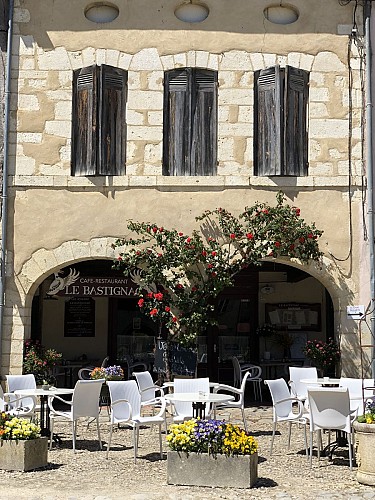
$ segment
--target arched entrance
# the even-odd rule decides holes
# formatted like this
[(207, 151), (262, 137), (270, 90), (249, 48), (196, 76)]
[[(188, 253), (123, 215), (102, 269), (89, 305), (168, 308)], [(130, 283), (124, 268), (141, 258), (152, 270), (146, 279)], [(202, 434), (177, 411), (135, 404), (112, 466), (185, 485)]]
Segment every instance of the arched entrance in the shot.
[[(334, 333), (333, 305), (329, 294), (322, 284), (304, 270), (283, 263), (265, 262), (260, 266), (254, 266), (240, 272), (235, 278), (235, 285), (223, 291), (217, 299), (216, 310), (219, 325), (208, 334), (199, 336), (197, 374), (207, 375), (221, 382), (233, 383), (232, 356), (263, 366), (266, 377), (283, 376), (287, 363), (304, 364), (302, 348), (308, 339), (317, 338), (325, 339)], [(120, 364), (126, 368), (128, 361), (145, 363), (148, 369), (153, 370), (155, 341), (157, 334), (156, 324), (141, 314), (137, 305), (138, 286), (136, 273), (131, 281), (112, 269), (112, 259), (97, 259), (72, 263), (49, 275), (39, 286), (34, 296), (32, 307), (31, 337), (39, 339), (42, 343), (63, 353), (70, 378), (75, 379), (79, 368), (87, 364), (99, 365), (108, 354), (111, 364)], [(264, 337), (258, 329), (265, 324), (272, 324), (275, 331), (271, 337)], [(288, 353), (283, 344), (287, 336), (292, 342)]]

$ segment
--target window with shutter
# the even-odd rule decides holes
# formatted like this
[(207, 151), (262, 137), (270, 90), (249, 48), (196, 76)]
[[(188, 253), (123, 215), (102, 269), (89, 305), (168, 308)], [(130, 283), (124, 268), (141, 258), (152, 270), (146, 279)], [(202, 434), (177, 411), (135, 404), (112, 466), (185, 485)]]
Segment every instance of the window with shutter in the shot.
[(216, 175), (217, 157), (217, 72), (208, 70), (193, 68), (182, 68), (165, 72), (164, 84), (165, 88), (164, 97), (164, 120), (163, 175), (179, 176)]
[(288, 66), (284, 69), (276, 66), (255, 72), (254, 109), (254, 167), (255, 175), (264, 176), (305, 176), (308, 172), (308, 140), (307, 117), (309, 73), (303, 70)]
[(108, 175), (123, 175), (125, 171), (126, 125), (127, 72), (121, 69), (105, 65), (99, 66), (95, 65), (74, 71), (73, 76), (72, 138), (72, 175), (79, 176)]

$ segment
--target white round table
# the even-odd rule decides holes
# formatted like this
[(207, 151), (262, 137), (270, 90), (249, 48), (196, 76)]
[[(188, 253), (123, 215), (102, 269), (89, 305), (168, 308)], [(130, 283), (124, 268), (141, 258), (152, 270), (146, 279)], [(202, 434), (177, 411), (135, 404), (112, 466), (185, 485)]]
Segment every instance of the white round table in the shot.
[(49, 437), (50, 433), (49, 410), (48, 399), (56, 395), (64, 395), (73, 394), (74, 389), (68, 388), (60, 388), (52, 387), (47, 390), (39, 388), (35, 389), (21, 389), (14, 392), (16, 395), (25, 396), (31, 396), (40, 397), (40, 419), (41, 435)]
[(339, 387), (340, 385), (340, 379), (335, 378), (323, 377), (324, 378), (310, 379), (301, 379), (301, 382), (305, 384), (312, 385), (318, 385), (324, 387)]
[(205, 418), (205, 411), (207, 403), (222, 403), (234, 400), (234, 396), (230, 395), (213, 393), (207, 393), (199, 392), (197, 393), (175, 393), (164, 396), (167, 401), (173, 403), (174, 401), (191, 402), (193, 409), (193, 417), (203, 419)]

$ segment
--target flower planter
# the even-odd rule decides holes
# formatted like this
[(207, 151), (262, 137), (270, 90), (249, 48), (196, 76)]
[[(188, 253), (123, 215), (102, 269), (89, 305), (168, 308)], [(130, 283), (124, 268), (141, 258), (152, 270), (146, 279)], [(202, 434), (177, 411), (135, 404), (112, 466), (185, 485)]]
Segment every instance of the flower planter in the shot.
[(358, 423), (356, 420), (353, 425), (355, 431), (356, 451), (356, 459), (358, 467), (357, 476), (358, 482), (368, 485), (375, 486), (375, 463), (374, 459), (375, 439), (375, 424)]
[(48, 438), (44, 437), (28, 440), (0, 440), (0, 469), (4, 470), (27, 471), (43, 467), (47, 465), (48, 451)]
[(224, 487), (243, 488), (249, 488), (253, 486), (257, 479), (258, 475), (257, 469), (258, 465), (258, 454), (233, 456), (219, 455), (214, 457), (206, 453), (191, 453), (187, 454), (184, 452), (168, 451), (167, 456), (167, 484), (174, 484), (196, 486)]

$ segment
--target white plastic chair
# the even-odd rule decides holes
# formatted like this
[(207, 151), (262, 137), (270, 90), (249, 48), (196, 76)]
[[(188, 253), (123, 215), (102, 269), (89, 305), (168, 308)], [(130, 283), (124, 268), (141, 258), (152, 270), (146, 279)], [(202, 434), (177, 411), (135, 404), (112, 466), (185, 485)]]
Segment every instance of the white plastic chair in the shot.
[(308, 388), (308, 397), (310, 417), (310, 468), (312, 465), (313, 436), (314, 431), (319, 433), (318, 453), (318, 461), (320, 457), (321, 430), (337, 430), (345, 432), (347, 434), (349, 449), (349, 456), (350, 470), (352, 470), (352, 448), (353, 440), (352, 423), (356, 415), (356, 410), (351, 411), (350, 404), (349, 392), (347, 388)]
[[(304, 436), (305, 440), (306, 456), (308, 456), (308, 451), (306, 431), (306, 427), (307, 417), (304, 413), (304, 407), (302, 402), (297, 398), (291, 395), (286, 381), (282, 378), (278, 379), (272, 380), (265, 380), (265, 384), (268, 385), (271, 395), (273, 406), (273, 428), (270, 451), (272, 455), (273, 446), (277, 425), (280, 422), (288, 422), (289, 426), (288, 443), (288, 449), (290, 448), (291, 432), (291, 427), (293, 423), (303, 425), (304, 427)], [(293, 408), (293, 404), (298, 406), (297, 408)]]
[(237, 357), (233, 356), (232, 360), (234, 372), (234, 387), (241, 387), (243, 377), (246, 372), (249, 372), (250, 376), (247, 379), (247, 383), (253, 383), (254, 396), (255, 400), (259, 399), (262, 403), (262, 371), (261, 367), (253, 364), (243, 364), (241, 365)]
[[(186, 378), (174, 378), (174, 393), (194, 393), (203, 392), (208, 394), (210, 392), (209, 383), (209, 378), (198, 378), (192, 379)], [(193, 417), (193, 408), (191, 402), (174, 401), (173, 404), (174, 409), (173, 420), (175, 422), (182, 422), (189, 419)], [(208, 415), (210, 412), (210, 407), (205, 411)]]
[(316, 367), (295, 367), (289, 366), (289, 383), (291, 394), (303, 402), (307, 400), (307, 390), (308, 386), (306, 383), (302, 383), (301, 380), (308, 379), (317, 380), (318, 376)]
[(350, 404), (351, 410), (357, 409), (359, 414), (364, 413), (365, 405), (366, 400), (374, 396), (374, 379), (362, 379), (342, 377), (340, 379), (340, 387), (348, 388), (349, 394)]
[(133, 379), (129, 381), (108, 381), (111, 398), (111, 408), (110, 431), (107, 447), (106, 459), (108, 457), (112, 439), (113, 426), (124, 423), (133, 427), (134, 463), (138, 454), (139, 432), (140, 426), (147, 425), (158, 425), (159, 431), (160, 459), (163, 457), (162, 450), (162, 445), (161, 426), (165, 421), (165, 408), (166, 404), (164, 399), (160, 399), (160, 409), (158, 415), (148, 416), (141, 416), (141, 396), (137, 384)]
[[(99, 403), (99, 398), (102, 385), (105, 381), (104, 379), (96, 380), (77, 380), (71, 401), (66, 400), (58, 396), (50, 397), (48, 402), (50, 413), (50, 449), (52, 449), (54, 422), (56, 418), (60, 418), (68, 420), (72, 423), (72, 429), (73, 451), (76, 452), (76, 439), (77, 423), (80, 418), (92, 418), (96, 420), (97, 426), (99, 445), (100, 449), (102, 449), (99, 424), (99, 414), (100, 410)], [(66, 411), (57, 410), (53, 405), (55, 399), (60, 401), (70, 406), (70, 410)]]
[(146, 363), (139, 361), (133, 361), (132, 357), (129, 355), (123, 355), (123, 357), (127, 365), (127, 379), (130, 380), (134, 371), (137, 371), (137, 369), (140, 369), (147, 372), (148, 366)]
[[(13, 393), (18, 390), (29, 389), (36, 389), (36, 382), (35, 378), (33, 374), (24, 374), (22, 375), (6, 375), (8, 391), (8, 393)], [(9, 401), (11, 410), (16, 406), (21, 406), (25, 408), (33, 408), (34, 412), (40, 409), (40, 405), (36, 405), (36, 398), (32, 396), (23, 397), (17, 396), (17, 397), (9, 395)], [(15, 401), (15, 397), (18, 401)]]
[[(164, 392), (162, 387), (155, 385), (151, 375), (149, 371), (145, 371), (141, 372), (135, 372), (132, 374), (135, 378), (141, 395), (141, 402), (142, 406), (147, 405), (153, 405), (156, 399), (164, 396)], [(159, 396), (156, 395), (159, 393)]]
[(29, 406), (25, 406), (24, 403), (25, 397), (17, 396), (11, 393), (4, 393), (2, 388), (0, 384), (0, 412), (6, 412), (13, 416), (29, 418), (33, 419), (35, 410), (36, 402), (36, 398), (34, 397), (26, 398), (31, 400), (32, 404)]
[(251, 373), (246, 372), (242, 379), (241, 387), (239, 388), (233, 387), (228, 385), (222, 384), (214, 388), (213, 392), (218, 393), (219, 391), (223, 391), (231, 393), (238, 398), (236, 400), (223, 403), (214, 406), (214, 418), (216, 418), (216, 410), (219, 410), (231, 408), (237, 408), (241, 410), (245, 430), (247, 433), (247, 425), (246, 421), (244, 408), (245, 390), (247, 380)]

